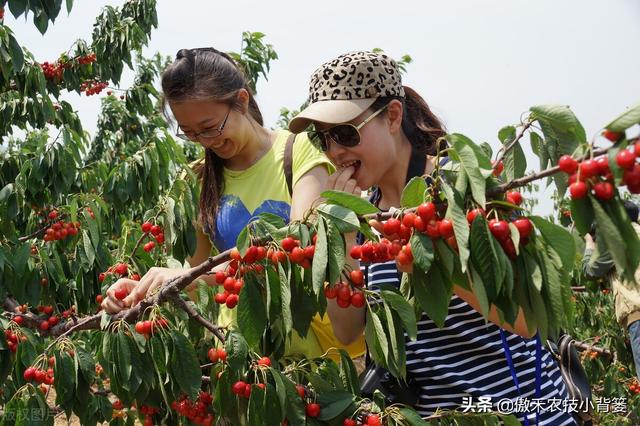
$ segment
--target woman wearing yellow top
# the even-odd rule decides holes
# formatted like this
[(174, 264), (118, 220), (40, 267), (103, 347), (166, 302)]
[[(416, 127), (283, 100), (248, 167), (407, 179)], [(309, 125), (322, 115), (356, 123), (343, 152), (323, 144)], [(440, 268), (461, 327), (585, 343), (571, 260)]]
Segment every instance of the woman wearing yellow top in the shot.
[[(175, 61), (163, 72), (162, 81), (165, 107), (167, 103), (180, 129), (180, 137), (200, 143), (205, 149), (199, 216), (203, 229), (198, 229), (196, 253), (187, 260), (192, 266), (204, 262), (212, 251), (211, 240), (220, 252), (234, 246), (239, 232), (260, 213), (267, 212), (279, 215), (286, 221), (300, 219), (318, 197), (331, 169), (330, 162), (311, 145), (306, 135), (299, 135), (293, 145), (292, 160), (292, 195), (288, 189), (283, 164), (285, 146), (290, 133), (284, 130), (271, 130), (264, 127), (261, 113), (249, 87), (246, 77), (230, 56), (211, 48), (183, 49), (178, 52)], [(145, 297), (146, 293), (185, 270), (166, 268), (151, 268), (139, 282), (122, 278), (111, 286), (102, 305), (107, 312), (114, 313), (136, 304)], [(327, 315), (323, 318), (317, 315), (312, 322), (310, 331), (303, 340), (295, 331), (285, 353), (317, 357), (332, 347), (346, 348), (353, 358), (364, 354), (364, 339), (347, 346), (343, 345), (335, 337)], [(235, 321), (235, 313), (222, 306), (220, 325), (229, 325)], [(113, 294), (117, 288), (126, 288), (130, 295), (122, 301), (116, 299)], [(213, 275), (199, 277), (208, 282), (214, 280)]]

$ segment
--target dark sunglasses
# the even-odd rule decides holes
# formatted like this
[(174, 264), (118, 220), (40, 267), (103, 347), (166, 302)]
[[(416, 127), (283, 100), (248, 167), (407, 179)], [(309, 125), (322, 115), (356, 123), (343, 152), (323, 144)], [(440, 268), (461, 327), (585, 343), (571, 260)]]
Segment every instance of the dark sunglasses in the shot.
[(313, 131), (309, 132), (309, 137), (312, 143), (325, 153), (328, 150), (329, 142), (332, 141), (344, 147), (356, 147), (361, 141), (359, 130), (384, 110), (387, 106), (387, 104), (373, 113), (357, 126), (349, 123), (341, 124), (332, 127), (326, 130), (320, 131)]

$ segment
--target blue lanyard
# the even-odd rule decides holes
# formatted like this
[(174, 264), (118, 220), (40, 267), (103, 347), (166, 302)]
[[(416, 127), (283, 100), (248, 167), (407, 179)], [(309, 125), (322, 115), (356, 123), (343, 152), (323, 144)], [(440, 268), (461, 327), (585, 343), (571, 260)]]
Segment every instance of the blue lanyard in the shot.
[[(510, 372), (513, 379), (519, 396), (522, 396), (511, 353), (510, 348), (503, 329), (500, 329), (500, 333), (502, 342)], [(541, 398), (541, 341), (538, 333), (536, 335), (536, 398)], [(524, 426), (530, 426), (527, 413), (524, 413)], [(536, 409), (536, 426), (539, 424), (539, 413)]]

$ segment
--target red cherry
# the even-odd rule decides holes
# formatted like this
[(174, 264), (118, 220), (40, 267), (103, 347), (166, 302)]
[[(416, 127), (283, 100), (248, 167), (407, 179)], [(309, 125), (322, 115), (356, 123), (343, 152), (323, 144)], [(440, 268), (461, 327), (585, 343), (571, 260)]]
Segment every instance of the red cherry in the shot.
[(24, 318), (22, 316), (18, 315), (14, 317), (13, 320), (16, 324), (21, 325), (23, 324)]
[(285, 237), (281, 242), (281, 247), (286, 251), (290, 251), (294, 248), (298, 246), (298, 241), (291, 237)]
[(582, 162), (579, 167), (581, 176), (584, 178), (589, 178), (598, 175), (599, 171), (599, 167), (595, 160), (589, 159)]
[(494, 236), (498, 241), (502, 241), (510, 236), (510, 230), (507, 222), (503, 220), (493, 219), (489, 221), (489, 229)]
[(50, 305), (43, 307), (43, 312), (47, 315), (52, 315), (54, 308)]
[(296, 390), (298, 394), (299, 394), (302, 399), (304, 399), (306, 391), (305, 387), (299, 384), (296, 385)]
[(605, 138), (612, 142), (616, 142), (617, 141), (623, 136), (623, 132), (616, 132), (606, 129), (605, 129), (602, 134)]
[(271, 361), (269, 357), (260, 357), (262, 358), (258, 359), (257, 364), (263, 366), (271, 366)]
[(305, 408), (306, 414), (308, 417), (315, 418), (319, 416), (321, 409), (320, 405), (316, 403), (308, 403)]
[(304, 255), (306, 259), (313, 259), (315, 254), (315, 245), (311, 245), (304, 248)]
[(39, 328), (40, 330), (45, 331), (49, 329), (50, 325), (48, 321), (46, 320), (41, 322), (40, 321)]
[(121, 300), (125, 299), (128, 295), (128, 291), (124, 288), (120, 288), (116, 290), (115, 289), (114, 296), (117, 298), (115, 299)]
[(350, 257), (354, 259), (360, 259), (362, 255), (361, 248), (361, 246), (359, 245), (354, 245), (350, 250)]
[(140, 281), (141, 278), (139, 274), (134, 274), (132, 275), (131, 275), (130, 279), (134, 281)]
[(343, 420), (343, 426), (356, 426), (356, 424), (357, 424), (355, 420), (350, 418), (347, 418)]
[(325, 287), (324, 288), (324, 294), (327, 299), (333, 299), (337, 297), (337, 292), (335, 288), (335, 287), (328, 285)]
[(116, 265), (114, 269), (114, 272), (121, 275), (124, 275), (128, 273), (128, 265), (124, 263), (120, 263)]
[(355, 292), (354, 292), (350, 299), (350, 301), (351, 305), (357, 308), (362, 308), (365, 304), (365, 298), (363, 292), (359, 291)]
[(477, 209), (470, 210), (467, 214), (467, 220), (469, 224), (472, 224), (476, 216), (480, 215), (483, 217), (487, 216), (486, 215), (485, 211), (481, 208), (475, 208)]
[(414, 227), (414, 222), (417, 217), (419, 217), (415, 214), (410, 212), (405, 214), (402, 218), (402, 223), (405, 227), (412, 228)]
[(379, 426), (381, 425), (379, 416), (375, 414), (371, 414), (373, 415), (369, 415), (366, 420), (366, 425), (369, 426)]
[(246, 386), (246, 384), (244, 381), (240, 380), (239, 380), (232, 385), (232, 392), (235, 394), (239, 395), (243, 394)]
[(401, 223), (400, 220), (393, 218), (389, 218), (383, 225), (383, 233), (387, 235), (392, 235), (396, 234), (400, 232)]
[(435, 204), (431, 202), (421, 204), (416, 211), (417, 213), (425, 223), (429, 223), (436, 215), (436, 209)]
[(150, 241), (145, 244), (144, 243), (143, 249), (145, 252), (149, 252), (153, 250), (155, 247), (155, 243), (152, 241)]
[(533, 230), (533, 224), (527, 217), (521, 217), (513, 221), (513, 225), (514, 224), (518, 230), (521, 239), (526, 238), (530, 235)]
[(634, 167), (636, 157), (635, 153), (629, 150), (623, 149), (616, 154), (616, 162), (619, 167), (623, 169), (630, 169)]
[(237, 304), (239, 299), (238, 295), (234, 294), (230, 294), (226, 299), (226, 305), (229, 309), (233, 309)]
[(96, 296), (96, 303), (101, 304), (103, 300), (103, 296), (100, 294)]
[(223, 284), (227, 277), (226, 273), (223, 271), (217, 271), (215, 275), (215, 279), (217, 284)]
[(420, 216), (416, 216), (414, 220), (413, 221), (413, 228), (418, 231), (421, 232), (423, 232), (426, 228), (426, 223)]
[(214, 363), (218, 362), (219, 358), (219, 356), (216, 348), (210, 348), (207, 355), (208, 355), (209, 360), (213, 363)]
[(142, 321), (138, 321), (135, 325), (135, 331), (140, 334), (145, 334), (145, 329), (144, 322)]
[(289, 259), (294, 263), (301, 263), (305, 258), (305, 254), (303, 249), (299, 247), (293, 247), (289, 255)]
[(106, 274), (104, 273), (100, 273), (98, 278), (99, 280), (99, 282), (103, 282), (106, 277)]
[(361, 287), (364, 283), (364, 275), (362, 271), (358, 269), (356, 270), (352, 270), (350, 273), (350, 278), (355, 287)]
[(611, 200), (615, 194), (614, 188), (612, 184), (608, 182), (598, 182), (593, 186), (594, 195), (599, 199), (605, 201)]
[(514, 259), (516, 256), (516, 251), (514, 243), (512, 239), (510, 238), (506, 238), (500, 242), (505, 252), (510, 258)]
[(220, 361), (225, 362), (227, 358), (227, 354), (224, 348), (218, 348), (217, 351), (218, 356)]
[(337, 287), (337, 298), (340, 300), (346, 301), (350, 300), (351, 296), (351, 290), (348, 285), (344, 284), (338, 284), (334, 287)]
[(640, 164), (636, 164), (633, 168), (629, 170), (625, 170), (623, 174), (623, 181), (626, 185), (631, 186), (635, 186), (640, 185)]
[(162, 232), (162, 228), (158, 225), (152, 225), (152, 228), (151, 226), (150, 231), (154, 236), (159, 234)]
[(426, 226), (425, 233), (432, 239), (436, 239), (440, 237), (439, 224), (439, 222), (434, 220), (429, 221)]
[(506, 193), (506, 200), (511, 203), (516, 205), (520, 205), (522, 203), (523, 199), (523, 198), (520, 192), (516, 191), (511, 191)]
[(58, 212), (54, 210), (50, 212), (49, 213), (48, 215), (49, 219), (54, 220), (58, 217)]
[(158, 233), (160, 234), (155, 235), (155, 238), (158, 244), (163, 244), (165, 240), (164, 234), (162, 233)]
[(454, 231), (453, 222), (447, 219), (444, 219), (438, 223), (438, 229), (440, 236), (444, 239), (446, 239), (454, 235)]
[(599, 174), (603, 176), (608, 174), (610, 171), (609, 163), (608, 158), (605, 154), (601, 156), (597, 157), (595, 161), (599, 168)]
[(29, 367), (24, 371), (23, 376), (24, 380), (26, 381), (30, 381), (34, 379), (36, 373), (36, 369), (33, 367)]
[(493, 170), (493, 175), (497, 177), (501, 175), (503, 173), (504, 167), (504, 163), (501, 161), (500, 160), (497, 164), (493, 161), (492, 160)]
[(558, 165), (560, 170), (568, 174), (574, 174), (578, 169), (579, 165), (578, 161), (573, 158), (569, 155), (564, 155), (559, 158)]
[(144, 222), (141, 226), (142, 231), (145, 233), (147, 233), (151, 231), (153, 225), (152, 224), (148, 222)]
[(569, 188), (570, 195), (572, 199), (581, 199), (585, 197), (587, 195), (588, 189), (587, 185), (583, 182), (575, 182), (570, 185)]

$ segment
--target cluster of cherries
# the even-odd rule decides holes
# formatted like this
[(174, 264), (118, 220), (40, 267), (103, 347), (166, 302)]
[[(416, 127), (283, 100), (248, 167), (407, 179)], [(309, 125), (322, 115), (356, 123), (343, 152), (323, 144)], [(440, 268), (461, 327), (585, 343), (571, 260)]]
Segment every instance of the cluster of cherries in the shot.
[(140, 408), (140, 412), (145, 416), (144, 418), (143, 425), (146, 426), (151, 426), (154, 424), (153, 420), (153, 416), (160, 411), (159, 408), (150, 406), (142, 405)]
[(151, 234), (156, 241), (155, 243), (153, 240), (149, 241), (143, 245), (143, 250), (148, 253), (152, 251), (156, 246), (156, 242), (159, 244), (163, 244), (165, 240), (164, 234), (162, 229), (159, 225), (153, 224), (149, 222), (144, 222), (141, 226), (143, 233), (147, 234)]
[(172, 402), (171, 408), (179, 414), (185, 417), (196, 425), (202, 425), (209, 426), (214, 424), (215, 420), (214, 415), (210, 412), (210, 408), (213, 401), (213, 398), (211, 394), (207, 392), (201, 391), (196, 402), (194, 403), (189, 400), (186, 396), (182, 396), (179, 400)]
[(40, 65), (46, 79), (50, 80), (54, 80), (61, 81), (63, 78), (64, 69), (69, 67), (72, 65), (68, 62), (64, 62), (58, 61), (51, 63), (45, 61)]
[(47, 370), (31, 367), (26, 368), (23, 374), (24, 380), (28, 382), (33, 381), (40, 384), (52, 385), (55, 380), (53, 367), (55, 364), (55, 357), (50, 357), (48, 361), (49, 367)]
[(153, 320), (149, 320), (139, 321), (135, 324), (135, 331), (143, 336), (148, 339), (151, 336), (159, 329), (164, 329), (168, 328), (169, 324), (166, 318), (161, 317)]
[(225, 304), (230, 310), (236, 307), (239, 301), (239, 294), (244, 284), (243, 278), (234, 278), (234, 276), (229, 276), (223, 271), (217, 271), (215, 275), (216, 283), (223, 286), (224, 292), (215, 294), (214, 299), (217, 304)]
[[(611, 200), (615, 195), (614, 179), (610, 169), (609, 160), (607, 154), (579, 162), (569, 155), (563, 155), (558, 162), (558, 167), (569, 176), (569, 191), (572, 199), (582, 199), (588, 195), (590, 189), (595, 197), (603, 201)], [(640, 154), (640, 141), (636, 141), (631, 149), (621, 149), (615, 156), (616, 165), (623, 170), (622, 184), (627, 186), (628, 191), (635, 194), (640, 193), (640, 164), (635, 163)]]
[[(18, 347), (19, 343), (26, 341), (27, 337), (25, 335), (21, 334), (14, 333), (11, 329), (5, 329), (4, 333), (7, 341), (7, 345), (10, 351), (14, 353), (16, 352)], [(16, 320), (18, 318), (23, 318), (21, 317), (14, 317), (13, 321), (20, 325)]]
[(39, 330), (45, 331), (54, 326), (58, 324), (59, 320), (58, 316), (53, 315), (53, 307), (49, 305), (47, 306), (37, 306), (38, 311), (49, 317), (44, 320), (39, 323)]
[(89, 96), (101, 93), (108, 85), (107, 82), (96, 80), (88, 80), (83, 82), (82, 82), (80, 87), (80, 91), (85, 93), (86, 96)]
[(637, 395), (638, 394), (640, 394), (640, 384), (637, 379), (634, 378), (632, 382), (630, 383), (628, 388), (630, 392)]
[(208, 355), (208, 359), (213, 363), (221, 362), (225, 362), (227, 358), (227, 354), (225, 350), (226, 349), (214, 347), (210, 348), (207, 354)]
[[(46, 242), (56, 241), (65, 239), (77, 235), (79, 230), (81, 226), (80, 222), (66, 222), (62, 220), (53, 223), (50, 227), (46, 229), (43, 239)], [(58, 212), (54, 210), (48, 214), (49, 219), (53, 221), (58, 217)], [(33, 247), (32, 249), (32, 255), (33, 253)]]
[(352, 418), (347, 418), (343, 420), (343, 426), (354, 426), (358, 425), (375, 426), (380, 426), (381, 424), (380, 416), (377, 414), (365, 413), (361, 413), (357, 418), (357, 420)]
[(296, 390), (301, 398), (305, 403), (305, 413), (307, 417), (312, 418), (317, 418), (320, 414), (321, 410), (321, 406), (314, 401), (312, 397), (311, 392), (308, 392), (306, 387), (300, 384), (296, 384)]
[(87, 65), (92, 63), (96, 61), (96, 55), (95, 53), (91, 53), (87, 55), (80, 56), (77, 58), (78, 62), (82, 65)]
[(342, 308), (346, 308), (352, 306), (359, 308), (363, 307), (366, 301), (364, 292), (360, 289), (364, 286), (364, 276), (361, 270), (351, 270), (349, 276), (349, 280), (351, 284), (343, 282), (342, 281), (334, 285), (326, 285), (324, 289), (324, 294), (327, 299), (335, 299), (338, 306)]

